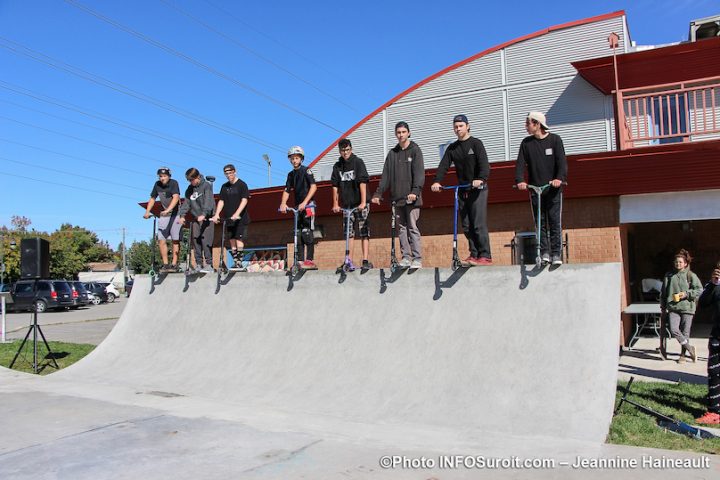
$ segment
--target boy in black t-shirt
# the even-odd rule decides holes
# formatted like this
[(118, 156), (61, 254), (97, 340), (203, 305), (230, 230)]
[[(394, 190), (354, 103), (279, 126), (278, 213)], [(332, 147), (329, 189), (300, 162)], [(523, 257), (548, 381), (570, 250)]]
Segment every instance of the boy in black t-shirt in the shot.
[[(355, 209), (350, 217), (350, 251), (352, 255), (354, 234), (356, 225), (361, 238), (363, 259), (362, 266), (363, 270), (374, 268), (368, 259), (369, 253), (369, 203), (367, 199), (367, 185), (369, 181), (369, 176), (363, 160), (353, 154), (351, 141), (346, 138), (339, 140), (338, 147), (341, 155), (338, 161), (334, 164), (331, 179), (333, 190), (333, 204), (332, 211), (337, 213), (344, 209)], [(344, 214), (343, 231), (346, 232), (348, 218)]]
[[(533, 111), (528, 113), (525, 122), (525, 128), (530, 135), (521, 141), (516, 164), (516, 185), (519, 190), (526, 190), (528, 184), (525, 180), (525, 171), (527, 166), (529, 184), (536, 186), (551, 185), (542, 192), (540, 217), (541, 233), (541, 259), (544, 264), (551, 263), (555, 266), (562, 265), (562, 234), (561, 217), (563, 189), (562, 185), (567, 179), (567, 162), (563, 142), (559, 135), (549, 132), (545, 115), (540, 112)], [(531, 193), (533, 215), (536, 215), (538, 198), (536, 193)]]
[(493, 265), (487, 223), (487, 211), (488, 189), (487, 184), (490, 172), (489, 161), (482, 141), (470, 135), (470, 128), (467, 117), (463, 115), (456, 115), (453, 119), (453, 129), (457, 137), (457, 141), (453, 142), (446, 150), (439, 165), (434, 182), (431, 186), (432, 192), (440, 192), (442, 188), (441, 182), (452, 163), (455, 167), (459, 185), (469, 185), (468, 189), (458, 191), (458, 207), (464, 233), (468, 240), (470, 256), (462, 263), (467, 266)]
[[(287, 210), (287, 203), (290, 194), (290, 190), (294, 190), (295, 205), (298, 211), (298, 226), (301, 242), (298, 253), (299, 266), (304, 269), (318, 269), (313, 260), (314, 256), (314, 238), (313, 234), (315, 214), (315, 204), (312, 199), (317, 189), (316, 183), (312, 171), (302, 164), (304, 157), (304, 150), (299, 146), (292, 146), (288, 152), (288, 159), (294, 168), (288, 174), (279, 209), (284, 214)], [(305, 257), (305, 250), (308, 251)]]
[[(145, 220), (152, 216), (152, 210), (158, 197), (163, 209), (159, 214), (157, 235), (159, 248), (163, 264), (159, 271), (164, 272), (178, 271), (178, 261), (180, 246), (180, 234), (181, 226), (177, 223), (180, 192), (178, 181), (171, 179), (171, 170), (165, 166), (157, 170), (158, 179), (153, 186), (144, 216)], [(168, 250), (167, 241), (172, 241), (172, 265), (168, 260)]]
[(247, 205), (250, 196), (247, 184), (236, 176), (236, 170), (233, 164), (228, 164), (223, 169), (228, 181), (222, 185), (219, 195), (219, 199), (216, 212), (212, 219), (213, 223), (219, 223), (221, 213), (226, 226), (226, 233), (229, 239), (231, 249), (230, 253), (237, 268), (241, 268), (244, 244), (250, 219), (247, 209)]

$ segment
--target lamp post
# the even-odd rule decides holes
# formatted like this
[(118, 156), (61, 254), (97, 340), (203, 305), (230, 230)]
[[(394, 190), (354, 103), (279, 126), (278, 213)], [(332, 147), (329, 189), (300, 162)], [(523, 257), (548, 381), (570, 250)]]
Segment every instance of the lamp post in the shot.
[(267, 153), (262, 155), (262, 156), (268, 166), (268, 186), (271, 186), (271, 160)]
[[(4, 284), (4, 277), (6, 270), (6, 266), (4, 260), (4, 249), (5, 235), (0, 234), (0, 284)], [(15, 250), (16, 246), (16, 241), (11, 239), (10, 246), (11, 250)]]

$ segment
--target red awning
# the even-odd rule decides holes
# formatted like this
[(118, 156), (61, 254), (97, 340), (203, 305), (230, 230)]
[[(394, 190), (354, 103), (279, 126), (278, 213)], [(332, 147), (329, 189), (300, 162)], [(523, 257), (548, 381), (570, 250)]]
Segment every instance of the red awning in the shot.
[[(630, 53), (617, 55), (619, 89), (623, 89), (684, 82), (711, 77), (720, 76), (720, 37)], [(611, 94), (615, 87), (613, 57), (609, 56), (571, 63), (583, 78), (605, 94)]]

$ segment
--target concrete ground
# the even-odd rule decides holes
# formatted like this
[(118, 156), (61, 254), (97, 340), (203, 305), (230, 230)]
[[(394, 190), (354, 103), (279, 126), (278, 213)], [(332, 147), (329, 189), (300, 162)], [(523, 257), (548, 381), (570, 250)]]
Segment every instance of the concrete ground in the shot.
[[(610, 445), (547, 436), (488, 433), (476, 436), (460, 430), (343, 419), (328, 413), (281, 410), (194, 395), (145, 386), (111, 384), (112, 371), (110, 362), (94, 376), (108, 375), (108, 381), (100, 383), (54, 374), (42, 379), (0, 369), (0, 478), (26, 479), (245, 478), (280, 478), (405, 479), (432, 480), (481, 478), (544, 479), (566, 478), (611, 479), (638, 478), (667, 479), (720, 479), (720, 460), (718, 456)], [(644, 338), (619, 358), (619, 379), (635, 375), (637, 380), (693, 381), (703, 384), (707, 340), (695, 340), (700, 358), (696, 364), (661, 360), (654, 350), (658, 339)], [(119, 303), (79, 311), (42, 315), (41, 323), (49, 340), (64, 339), (97, 344), (108, 333), (128, 301), (122, 298)], [(13, 314), (13, 336), (23, 336), (30, 314)], [(183, 356), (183, 346), (197, 339), (198, 331), (178, 337), (177, 355)], [(224, 356), (229, 373), (240, 367), (239, 358)], [(443, 280), (434, 295), (448, 295), (453, 285)], [(528, 459), (547, 462), (545, 467), (518, 465)], [(479, 462), (502, 462), (497, 466), (479, 467)], [(671, 358), (680, 350), (669, 343)], [(596, 466), (602, 462), (614, 462), (620, 466)], [(151, 373), (155, 357), (147, 357)], [(278, 337), (288, 331), (284, 328), (277, 331)], [(166, 367), (156, 372), (162, 378)], [(574, 466), (581, 460), (586, 466)]]
[(697, 353), (697, 362), (693, 363), (689, 358), (685, 363), (678, 363), (680, 347), (677, 341), (671, 338), (667, 340), (668, 360), (663, 360), (659, 353), (659, 338), (651, 336), (640, 337), (633, 347), (624, 349), (619, 359), (618, 380), (627, 381), (631, 377), (635, 377), (635, 381), (685, 382), (683, 383), (706, 384), (707, 378), (708, 338), (711, 326), (707, 324), (693, 325), (691, 336), (691, 344), (695, 346)]

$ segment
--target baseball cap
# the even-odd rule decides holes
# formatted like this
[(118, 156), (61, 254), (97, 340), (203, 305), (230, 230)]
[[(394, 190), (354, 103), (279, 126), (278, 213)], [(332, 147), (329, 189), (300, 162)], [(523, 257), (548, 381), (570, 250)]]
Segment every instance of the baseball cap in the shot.
[(460, 114), (461, 115), (456, 115), (453, 119), (453, 123), (458, 122), (463, 122), (467, 124), (469, 123), (466, 115)]
[(550, 130), (547, 124), (546, 118), (544, 114), (540, 112), (536, 111), (532, 111), (528, 113), (527, 118), (533, 120), (534, 120), (541, 124), (542, 127), (546, 130)]

